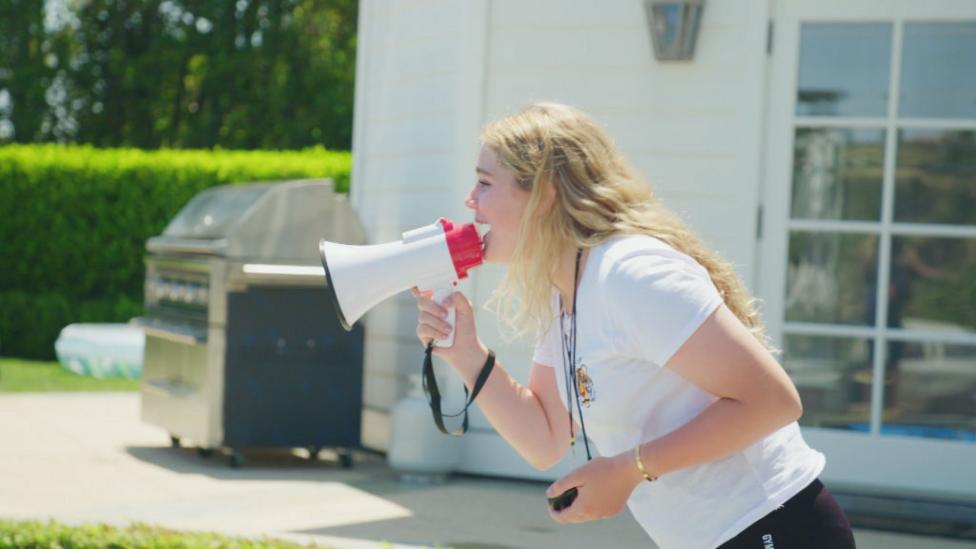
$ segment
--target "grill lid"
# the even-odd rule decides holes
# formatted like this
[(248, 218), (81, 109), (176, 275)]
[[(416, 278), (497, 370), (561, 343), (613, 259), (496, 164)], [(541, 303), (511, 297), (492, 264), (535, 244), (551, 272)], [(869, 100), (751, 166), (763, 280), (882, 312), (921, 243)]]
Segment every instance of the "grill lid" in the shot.
[(212, 188), (198, 194), (174, 217), (163, 232), (163, 236), (179, 239), (214, 239), (226, 236), (232, 231), (234, 225), (244, 213), (263, 197), (272, 186), (266, 185), (228, 186)]
[(365, 241), (364, 232), (345, 196), (333, 193), (330, 179), (314, 180), (299, 180), (271, 183), (239, 184), (210, 188), (198, 194), (174, 217), (162, 234), (147, 241), (147, 251), (158, 254), (210, 255), (262, 263), (283, 263), (299, 265), (319, 265), (318, 243), (321, 238), (359, 245)]

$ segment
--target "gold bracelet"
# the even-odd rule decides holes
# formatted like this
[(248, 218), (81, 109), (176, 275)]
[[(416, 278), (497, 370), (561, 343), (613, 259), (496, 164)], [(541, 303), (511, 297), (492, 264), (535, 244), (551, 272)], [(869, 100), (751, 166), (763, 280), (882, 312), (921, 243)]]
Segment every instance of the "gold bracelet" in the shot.
[(634, 456), (637, 468), (641, 474), (647, 482), (652, 482), (657, 480), (659, 478), (656, 476), (651, 476), (647, 471), (642, 461), (640, 453), (640, 444), (634, 447)]

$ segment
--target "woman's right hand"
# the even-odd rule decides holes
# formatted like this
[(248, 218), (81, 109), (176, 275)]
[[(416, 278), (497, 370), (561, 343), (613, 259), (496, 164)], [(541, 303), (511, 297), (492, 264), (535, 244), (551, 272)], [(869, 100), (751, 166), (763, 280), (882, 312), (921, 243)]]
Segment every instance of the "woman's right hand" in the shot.
[[(425, 347), (432, 339), (443, 339), (454, 331), (454, 344), (450, 347), (433, 346), (433, 354), (449, 363), (467, 379), (469, 373), (479, 371), (487, 357), (488, 351), (478, 338), (471, 303), (461, 292), (454, 292), (442, 306), (431, 298), (431, 292), (421, 292), (416, 288), (412, 288), (411, 293), (416, 297), (419, 312), (416, 334)], [(446, 319), (448, 310), (452, 305), (455, 310), (455, 324), (452, 330)]]

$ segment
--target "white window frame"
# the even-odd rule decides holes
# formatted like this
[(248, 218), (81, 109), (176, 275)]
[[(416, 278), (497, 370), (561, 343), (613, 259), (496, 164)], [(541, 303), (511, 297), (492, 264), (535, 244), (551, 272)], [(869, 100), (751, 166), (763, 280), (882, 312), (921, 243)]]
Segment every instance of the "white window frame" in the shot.
[[(893, 219), (897, 138), (898, 129), (976, 129), (976, 120), (898, 118), (898, 112), (903, 29), (906, 22), (976, 21), (976, 3), (969, 0), (946, 0), (934, 3), (918, 0), (778, 0), (773, 7), (773, 43), (767, 80), (766, 154), (763, 180), (764, 226), (756, 282), (770, 334), (781, 346), (785, 334), (874, 338), (870, 433), (818, 428), (803, 428), (808, 441), (829, 456), (825, 477), (840, 484), (880, 492), (918, 492), (976, 500), (976, 443), (886, 435), (880, 435), (885, 343), (894, 340), (976, 345), (976, 334), (936, 332), (887, 328), (887, 283), (889, 279), (891, 239), (895, 236), (916, 236), (976, 239), (976, 226), (895, 223)], [(889, 101), (886, 117), (844, 118), (824, 118), (795, 115), (800, 33), (802, 23), (891, 23), (893, 32), (891, 55)], [(879, 305), (874, 326), (846, 326), (784, 321), (789, 232), (793, 230), (812, 230), (818, 232), (875, 234), (879, 239), (879, 278), (876, 288)], [(794, 137), (796, 128), (872, 128), (885, 130), (881, 220), (877, 222), (813, 220), (790, 220), (790, 197), (793, 175)]]

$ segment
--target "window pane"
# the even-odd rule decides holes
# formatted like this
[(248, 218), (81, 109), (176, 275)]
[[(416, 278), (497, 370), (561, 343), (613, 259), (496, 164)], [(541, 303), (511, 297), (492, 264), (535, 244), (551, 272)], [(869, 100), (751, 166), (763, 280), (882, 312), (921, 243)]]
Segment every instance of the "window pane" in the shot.
[(976, 22), (946, 22), (942, 23), (905, 23), (904, 33), (899, 115), (906, 117), (939, 117), (976, 118)]
[(896, 221), (944, 224), (963, 224), (976, 225), (976, 131), (918, 130), (900, 130), (898, 144), (894, 217)]
[(813, 336), (787, 335), (784, 339), (784, 355), (783, 364), (799, 391), (804, 409), (800, 422), (804, 426), (826, 427), (867, 431), (869, 426), (872, 371), (870, 356), (871, 340)]
[(789, 243), (789, 262), (787, 276), (786, 321), (871, 325), (874, 323), (875, 298), (874, 283), (878, 262), (878, 240), (876, 235), (844, 234), (791, 231)]
[(891, 25), (886, 23), (861, 23), (802, 24), (796, 114), (811, 116), (886, 116), (887, 108), (891, 54)]
[(976, 240), (947, 238), (893, 237), (888, 295), (888, 327), (931, 331), (976, 332)]
[(881, 433), (886, 434), (968, 440), (976, 443), (976, 346), (956, 345), (939, 343), (889, 342), (887, 349), (889, 356), (885, 392), (885, 412)]
[(861, 129), (797, 128), (794, 144), (794, 173), (791, 212), (793, 218), (816, 219), (869, 220), (875, 221), (880, 219), (884, 148), (884, 129)]

